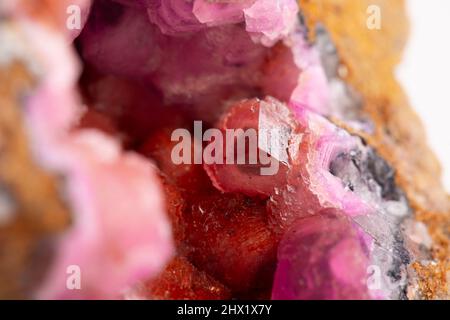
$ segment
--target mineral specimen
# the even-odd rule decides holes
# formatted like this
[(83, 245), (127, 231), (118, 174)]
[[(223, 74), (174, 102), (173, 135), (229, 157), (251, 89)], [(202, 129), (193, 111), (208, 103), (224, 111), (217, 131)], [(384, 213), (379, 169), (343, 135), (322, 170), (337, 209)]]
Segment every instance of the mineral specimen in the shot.
[[(401, 120), (388, 118), (387, 113), (367, 113), (363, 106), (384, 104), (383, 91), (367, 89), (357, 77), (356, 58), (360, 44), (337, 37), (337, 27), (308, 2), (299, 6), (295, 0), (99, 0), (70, 3), (80, 8), (82, 30), (61, 30), (69, 1), (48, 1), (42, 8), (32, 2), (18, 0), (0, 9), (9, 22), (0, 21), (0, 69), (18, 58), (34, 81), (20, 114), (24, 125), (15, 127), (28, 143), (33, 163), (22, 167), (0, 185), (0, 225), (10, 225), (24, 197), (13, 189), (18, 179), (35, 166), (46, 173), (32, 180), (49, 182), (48, 200), (55, 213), (35, 220), (41, 228), (29, 234), (25, 243), (45, 239), (46, 256), (37, 280), (25, 289), (15, 283), (14, 294), (33, 298), (148, 299), (389, 299), (422, 298), (426, 294), (418, 266), (448, 262), (447, 252), (433, 258), (427, 227), (415, 221), (413, 214), (429, 199), (442, 200), (433, 210), (447, 212), (447, 196), (430, 195), (421, 184), (416, 191), (401, 183), (413, 169), (422, 167), (419, 161), (405, 169), (399, 165), (408, 142), (417, 136), (406, 133)], [(0, 267), (17, 278), (26, 273), (26, 259), (39, 249), (30, 245), (13, 267), (3, 268), (4, 254), (0, 254)], [(12, 249), (24, 236), (12, 226), (2, 241)], [(68, 286), (68, 271), (79, 270), (79, 287)], [(387, 142), (396, 150), (393, 157), (380, 146)], [(187, 140), (175, 141), (174, 132), (186, 132)], [(210, 157), (196, 162), (198, 149)], [(199, 138), (196, 134), (198, 123), (206, 130)], [(1, 120), (6, 117), (0, 109), (0, 130), (5, 126)], [(329, 10), (330, 15), (339, 15), (340, 10)], [(350, 58), (350, 70), (342, 63)], [(0, 165), (0, 178), (7, 176)], [(176, 153), (186, 161), (175, 161)], [(401, 147), (395, 147), (395, 133)], [(11, 146), (6, 152), (16, 154)]]
[(316, 215), (299, 220), (288, 230), (280, 244), (278, 255), (278, 267), (275, 277), (272, 298), (277, 299), (368, 299), (370, 296), (366, 281), (367, 276), (366, 271), (369, 263), (367, 254), (369, 250), (366, 246), (357, 228), (339, 211), (323, 211)]

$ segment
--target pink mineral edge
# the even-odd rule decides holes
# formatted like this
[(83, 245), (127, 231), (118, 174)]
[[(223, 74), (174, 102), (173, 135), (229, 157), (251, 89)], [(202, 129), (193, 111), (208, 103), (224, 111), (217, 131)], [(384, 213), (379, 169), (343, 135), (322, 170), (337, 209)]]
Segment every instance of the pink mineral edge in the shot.
[[(129, 287), (140, 281), (150, 279), (159, 273), (173, 254), (174, 246), (161, 188), (156, 168), (141, 156), (122, 150), (117, 141), (95, 130), (72, 130), (83, 110), (76, 92), (76, 84), (80, 67), (72, 49), (67, 46), (67, 37), (30, 21), (23, 20), (22, 25), (44, 74), (35, 92), (28, 101), (25, 116), (33, 150), (39, 163), (51, 172), (62, 176), (67, 203), (73, 214), (73, 223), (59, 239), (56, 256), (45, 279), (35, 295), (41, 299), (111, 299), (119, 297)], [(81, 290), (71, 290), (67, 282), (70, 278), (68, 273), (72, 265), (81, 270)]]

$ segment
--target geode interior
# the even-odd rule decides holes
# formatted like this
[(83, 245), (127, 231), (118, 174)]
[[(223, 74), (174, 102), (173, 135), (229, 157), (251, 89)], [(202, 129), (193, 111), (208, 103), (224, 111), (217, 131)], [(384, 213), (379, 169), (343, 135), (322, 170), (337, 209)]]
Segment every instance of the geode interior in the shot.
[[(38, 47), (45, 58), (46, 73), (27, 106), (27, 117), (36, 157), (44, 168), (61, 176), (66, 201), (72, 212), (72, 224), (57, 239), (50, 266), (34, 294), (38, 298), (246, 299), (404, 299), (417, 283), (410, 266), (416, 259), (430, 259), (429, 245), (410, 236), (417, 223), (404, 191), (396, 183), (394, 169), (362, 136), (374, 131), (374, 125), (362, 112), (363, 97), (339, 76), (340, 63), (337, 50), (323, 25), (317, 25), (315, 42), (310, 41), (302, 13), (295, 0), (243, 0), (239, 1), (175, 0), (94, 0), (81, 2), (84, 28), (61, 39), (52, 39), (44, 29), (28, 30), (29, 34), (48, 39), (49, 48)], [(200, 120), (204, 130), (212, 129), (226, 137), (227, 130), (255, 130), (258, 134), (258, 151), (278, 166), (275, 174), (261, 175), (264, 165), (260, 156), (254, 164), (228, 163), (224, 156), (236, 150), (233, 143), (195, 136), (194, 123)], [(189, 142), (193, 158), (197, 149), (215, 149), (216, 163), (174, 164), (173, 151), (177, 144), (171, 134), (180, 128), (190, 133)], [(78, 266), (83, 274), (82, 290), (66, 290), (67, 266)], [(263, 145), (260, 132), (276, 128), (276, 147)], [(72, 49), (63, 45), (70, 39)]]

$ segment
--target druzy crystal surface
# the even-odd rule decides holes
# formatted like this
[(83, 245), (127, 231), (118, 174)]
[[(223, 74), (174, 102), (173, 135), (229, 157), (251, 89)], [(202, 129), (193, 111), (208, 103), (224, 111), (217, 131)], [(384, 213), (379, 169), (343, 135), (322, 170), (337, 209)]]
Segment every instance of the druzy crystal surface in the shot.
[[(323, 32), (315, 44), (308, 41), (296, 0), (139, 0), (96, 0), (81, 2), (85, 18), (82, 31), (58, 38), (41, 29), (26, 28), (28, 36), (48, 37), (48, 42), (35, 48), (45, 59), (46, 76), (28, 105), (27, 118), (35, 140), (35, 153), (46, 168), (64, 177), (68, 200), (74, 211), (73, 224), (59, 240), (53, 263), (37, 293), (38, 297), (53, 298), (225, 299), (230, 298), (319, 299), (362, 299), (403, 298), (407, 284), (407, 269), (412, 255), (403, 231), (411, 213), (408, 202), (394, 181), (395, 171), (362, 138), (335, 124), (336, 117), (349, 126), (367, 128), (367, 124), (349, 111), (359, 100), (335, 74), (333, 58), (324, 56), (323, 47), (331, 41)], [(235, 137), (220, 144), (217, 139), (207, 141), (192, 135), (189, 140), (192, 152), (201, 147), (222, 151), (218, 163), (175, 164), (171, 155), (176, 143), (170, 138), (173, 131), (182, 128), (192, 133), (192, 121), (201, 121), (206, 129), (216, 129), (225, 136), (229, 130), (255, 130), (258, 155), (252, 164), (234, 162)], [(87, 271), (83, 278), (83, 291), (66, 291), (65, 282), (67, 265), (76, 265)], [(76, 51), (62, 45), (73, 40)], [(269, 162), (276, 170), (267, 175)], [(249, 158), (252, 151), (248, 145), (244, 152)]]

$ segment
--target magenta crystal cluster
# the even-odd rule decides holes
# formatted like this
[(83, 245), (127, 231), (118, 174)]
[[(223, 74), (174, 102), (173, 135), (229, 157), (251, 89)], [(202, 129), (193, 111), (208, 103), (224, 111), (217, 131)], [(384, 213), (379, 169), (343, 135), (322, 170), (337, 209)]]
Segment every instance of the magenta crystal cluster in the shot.
[[(265, 94), (293, 101), (322, 113), (326, 113), (327, 92), (325, 75), (321, 67), (319, 54), (309, 47), (297, 22), (298, 7), (295, 0), (271, 1), (226, 1), (222, 2), (173, 0), (169, 1), (143, 1), (140, 6), (134, 1), (119, 1), (131, 6), (124, 7), (112, 4), (108, 1), (98, 1), (94, 3), (93, 16), (81, 34), (80, 39), (83, 56), (89, 64), (112, 74), (137, 78), (157, 87), (162, 92), (167, 103), (194, 104), (204, 118), (205, 113), (217, 113), (217, 105), (224, 101), (247, 96), (252, 90), (256, 96), (262, 84)], [(285, 43), (272, 58), (269, 48), (278, 43)], [(267, 58), (275, 62), (264, 68)], [(109, 25), (112, 14), (118, 20)]]
[[(169, 205), (163, 203), (164, 198), (179, 197), (169, 192), (165, 179), (179, 181), (190, 175), (202, 176), (216, 188), (200, 198), (196, 192), (197, 178), (179, 188), (179, 192), (195, 199), (198, 208), (183, 228), (192, 232), (186, 243), (197, 249), (190, 253), (196, 267), (201, 266), (234, 290), (252, 287), (249, 279), (241, 279), (246, 270), (237, 275), (231, 272), (227, 263), (238, 260), (226, 248), (243, 248), (247, 254), (243, 264), (256, 274), (262, 262), (271, 263), (273, 249), (277, 248), (271, 298), (276, 299), (358, 299), (403, 297), (406, 284), (387, 283), (403, 278), (409, 258), (401, 227), (410, 212), (407, 201), (394, 182), (394, 171), (363, 140), (332, 123), (328, 116), (335, 116), (355, 125), (355, 119), (348, 119), (336, 87), (321, 41), (331, 46), (330, 39), (318, 36), (318, 43), (309, 43), (296, 0), (97, 0), (84, 2), (84, 12), (90, 15), (80, 34), (71, 34), (85, 68), (82, 81), (85, 91), (99, 100), (86, 101), (90, 106), (83, 106), (75, 91), (80, 67), (73, 50), (64, 46), (66, 40), (36, 26), (25, 26), (28, 36), (43, 39), (35, 49), (44, 62), (45, 76), (28, 106), (27, 117), (34, 139), (35, 153), (46, 168), (63, 176), (70, 205), (75, 213), (70, 230), (61, 237), (55, 260), (38, 294), (45, 298), (118, 298), (138, 283), (156, 277), (176, 252), (177, 231)], [(260, 175), (261, 164), (206, 164), (199, 174), (191, 165), (176, 169), (162, 156), (165, 146), (152, 143), (152, 162), (121, 141), (113, 124), (112, 135), (93, 128), (76, 127), (92, 105), (115, 121), (124, 121), (141, 136), (152, 133), (152, 126), (176, 118), (175, 113), (167, 114), (167, 107), (225, 132), (229, 129), (276, 129), (278, 146), (275, 150), (258, 141), (258, 148), (276, 161), (279, 170), (273, 175)], [(82, 291), (67, 291), (65, 287), (67, 265), (77, 265), (85, 270)], [(208, 228), (203, 208), (210, 206), (212, 212), (220, 210), (212, 203), (222, 192), (237, 215), (230, 219), (223, 213), (210, 217)], [(377, 268), (384, 279), (373, 288), (368, 282), (370, 266)], [(196, 232), (212, 238), (210, 248), (198, 240)], [(209, 266), (200, 254), (201, 249), (208, 253)], [(229, 259), (215, 256), (222, 251)], [(130, 91), (129, 82), (138, 84)], [(224, 155), (231, 150), (224, 144)], [(242, 233), (236, 230), (242, 222)], [(257, 200), (242, 200), (242, 196)], [(176, 216), (176, 221), (188, 218)]]
[(285, 235), (278, 251), (278, 266), (275, 278), (272, 299), (300, 299), (304, 300), (341, 299), (369, 299), (370, 295), (367, 285), (367, 277), (366, 270), (369, 265), (368, 248), (362, 240), (358, 230), (343, 212), (327, 209), (317, 214), (298, 221), (292, 225)]

